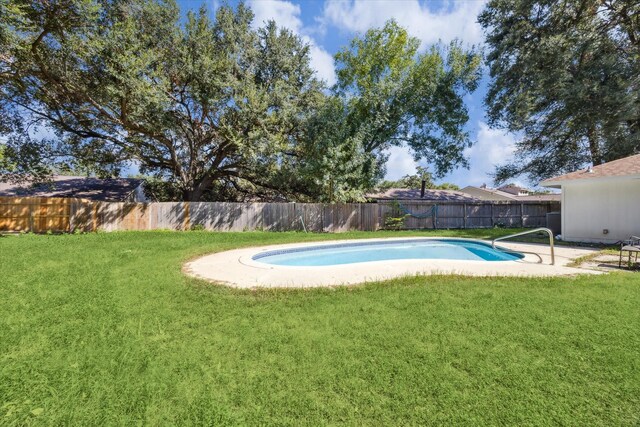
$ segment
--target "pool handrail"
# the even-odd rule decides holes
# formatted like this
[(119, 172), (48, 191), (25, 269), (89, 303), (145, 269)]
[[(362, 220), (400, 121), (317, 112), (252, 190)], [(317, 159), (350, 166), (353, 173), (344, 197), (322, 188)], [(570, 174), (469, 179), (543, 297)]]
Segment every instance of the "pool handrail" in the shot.
[(492, 239), (492, 248), (496, 249), (495, 242), (507, 239), (540, 232), (546, 232), (549, 236), (549, 240), (551, 260), (551, 265), (555, 265), (554, 244), (554, 239), (552, 230), (544, 227), (533, 229), (496, 238)]

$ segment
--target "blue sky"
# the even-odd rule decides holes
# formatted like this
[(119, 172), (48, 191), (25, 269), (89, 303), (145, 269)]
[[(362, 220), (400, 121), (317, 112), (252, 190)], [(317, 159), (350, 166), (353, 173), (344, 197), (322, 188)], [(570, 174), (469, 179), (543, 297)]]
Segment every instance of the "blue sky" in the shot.
[[(335, 81), (333, 55), (356, 35), (364, 33), (368, 28), (381, 26), (389, 19), (393, 18), (421, 41), (421, 49), (439, 41), (446, 43), (455, 38), (462, 40), (464, 44), (482, 46), (483, 34), (476, 17), (485, 4), (485, 0), (444, 1), (396, 0), (247, 0), (247, 4), (252, 8), (256, 16), (254, 25), (258, 26), (270, 19), (300, 35), (311, 47), (311, 61), (319, 76), (329, 83)], [(458, 169), (442, 179), (462, 186), (469, 185), (492, 184), (492, 179), (489, 175), (496, 165), (508, 160), (513, 154), (515, 137), (501, 130), (491, 129), (487, 126), (482, 101), (485, 94), (488, 80), (485, 76), (479, 89), (465, 100), (471, 114), (467, 129), (475, 143), (466, 153), (470, 161), (470, 169)], [(387, 179), (396, 179), (406, 174), (415, 173), (416, 165), (408, 149), (399, 147), (391, 150), (387, 170)], [(213, 12), (221, 2), (215, 0), (180, 0), (179, 4), (183, 13), (190, 9), (196, 9), (204, 4)], [(423, 167), (429, 162), (420, 162)], [(232, 5), (238, 2), (230, 1)]]

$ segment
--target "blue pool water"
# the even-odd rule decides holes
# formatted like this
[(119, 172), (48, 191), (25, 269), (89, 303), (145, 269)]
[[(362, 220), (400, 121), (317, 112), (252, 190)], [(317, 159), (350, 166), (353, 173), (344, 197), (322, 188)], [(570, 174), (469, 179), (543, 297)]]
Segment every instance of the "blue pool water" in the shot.
[(448, 239), (412, 239), (408, 240), (383, 242), (359, 242), (269, 251), (255, 255), (252, 259), (264, 263), (283, 266), (325, 266), (377, 261), (409, 259), (444, 259), (494, 261), (511, 261), (520, 259), (524, 256), (518, 253), (492, 248), (490, 244), (475, 241)]

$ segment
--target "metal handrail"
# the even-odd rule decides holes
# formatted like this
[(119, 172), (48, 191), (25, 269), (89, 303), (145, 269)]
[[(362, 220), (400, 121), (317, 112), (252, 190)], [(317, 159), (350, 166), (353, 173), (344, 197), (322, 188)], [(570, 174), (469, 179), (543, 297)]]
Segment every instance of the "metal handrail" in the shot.
[(553, 232), (547, 228), (542, 227), (530, 230), (496, 238), (492, 240), (492, 248), (494, 249), (496, 248), (495, 243), (497, 241), (503, 240), (524, 235), (536, 233), (541, 232), (546, 232), (549, 236), (549, 240), (551, 259), (551, 265), (555, 265), (554, 244)]

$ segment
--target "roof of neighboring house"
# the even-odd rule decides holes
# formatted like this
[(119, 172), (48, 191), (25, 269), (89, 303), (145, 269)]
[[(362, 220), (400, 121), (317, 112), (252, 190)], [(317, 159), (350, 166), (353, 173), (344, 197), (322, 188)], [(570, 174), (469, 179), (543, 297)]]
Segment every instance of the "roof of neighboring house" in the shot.
[(477, 196), (478, 198), (482, 198), (485, 200), (501, 200), (526, 201), (561, 201), (561, 194), (547, 193), (549, 194), (531, 194), (530, 191), (524, 188), (516, 186), (506, 186), (509, 188), (514, 188), (520, 193), (529, 193), (526, 195), (519, 195), (504, 191), (502, 190), (506, 187), (501, 187), (497, 189), (486, 187), (467, 186), (460, 191), (464, 192), (468, 192), (472, 195), (477, 195), (475, 193), (486, 193), (486, 196)]
[(425, 192), (424, 197), (421, 197), (421, 189), (392, 188), (380, 192), (368, 194), (365, 196), (370, 199), (381, 200), (413, 200), (436, 201), (464, 201), (468, 202), (477, 201), (479, 200), (460, 191), (448, 190), (426, 189)]
[(487, 194), (485, 200), (493, 200), (492, 196), (500, 196), (494, 199), (500, 200), (505, 199), (513, 200), (516, 196), (512, 194), (496, 189), (485, 187), (468, 186), (461, 189), (462, 192), (466, 193), (469, 191), (484, 193)]
[(509, 184), (500, 187), (495, 191), (498, 191), (508, 193), (516, 196), (521, 194), (522, 193), (527, 194), (531, 192), (527, 189), (514, 184)]
[(51, 183), (46, 183), (34, 185), (24, 184), (20, 185), (0, 182), (0, 196), (45, 197), (69, 197), (82, 198), (101, 201), (111, 201), (115, 202), (124, 201), (129, 197), (142, 182), (142, 180), (130, 178), (104, 179), (76, 176), (53, 176)]
[(617, 177), (640, 176), (640, 154), (636, 154), (628, 157), (616, 160), (595, 166), (545, 180), (540, 183), (544, 186), (557, 187), (568, 181), (608, 178)]
[(549, 193), (547, 194), (532, 194), (524, 196), (518, 196), (513, 200), (522, 201), (561, 201), (561, 193)]

